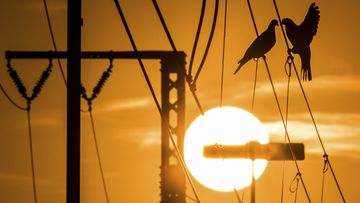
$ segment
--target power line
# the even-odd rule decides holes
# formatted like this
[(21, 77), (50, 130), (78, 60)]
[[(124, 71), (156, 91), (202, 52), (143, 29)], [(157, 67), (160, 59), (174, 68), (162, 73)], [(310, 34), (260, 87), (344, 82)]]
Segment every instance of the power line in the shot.
[(9, 95), (4, 88), (0, 82), (0, 88), (3, 93), (10, 103), (14, 105), (12, 106), (14, 106), (19, 109), (25, 111), (28, 109), (26, 108), (21, 106), (16, 103)]
[(219, 0), (216, 0), (215, 3), (214, 15), (211, 29), (209, 37), (204, 54), (200, 64), (196, 73), (194, 79), (192, 83), (195, 84), (196, 84), (197, 80), (202, 69), (204, 64), (207, 57), (208, 52), (210, 48), (212, 41), (216, 26), (217, 18), (218, 14)]
[(196, 36), (195, 38), (193, 47), (190, 59), (189, 66), (188, 75), (192, 76), (191, 75), (192, 71), (193, 63), (195, 56), (197, 46), (199, 37), (201, 32), (202, 25), (205, 12), (206, 4), (206, 0), (203, 0), (202, 2), (202, 6), (201, 10), (200, 17), (197, 29)]
[(227, 14), (227, 6), (228, 2), (229, 1), (225, 0), (225, 6), (224, 19), (223, 36), (223, 41), (222, 54), (222, 58), (221, 75), (221, 80), (220, 97), (220, 107), (222, 107), (223, 101), (223, 95), (224, 77), (224, 73), (225, 57), (226, 39), (226, 32)]
[(177, 51), (177, 49), (176, 49), (174, 41), (173, 41), (170, 33), (167, 27), (164, 19), (162, 15), (159, 7), (156, 0), (152, 0), (154, 6), (157, 12), (159, 18), (168, 38), (172, 48), (176, 53)]
[[(138, 51), (136, 45), (134, 41), (126, 20), (119, 3), (117, 0), (114, 0), (117, 9), (130, 41), (136, 55), (143, 74), (144, 76), (150, 91), (153, 99), (157, 107), (159, 113), (163, 122), (166, 121), (165, 123), (168, 125), (168, 123), (163, 114), (158, 100), (153, 89), (152, 85), (150, 81), (144, 65), (138, 53)], [(200, 201), (199, 197), (187, 168), (186, 167), (184, 160), (180, 151), (176, 144), (176, 143), (172, 135), (172, 132), (169, 125), (167, 128), (169, 132), (169, 137), (171, 142), (174, 147), (176, 153), (180, 164), (190, 184), (196, 199), (200, 203)]]
[[(299, 84), (305, 101), (308, 110), (317, 135), (319, 141), (321, 145), (324, 154), (323, 156), (325, 161), (327, 161), (331, 172), (339, 192), (344, 203), (345, 202), (346, 202), (343, 194), (338, 181), (336, 177), (335, 173), (333, 169), (329, 158), (325, 148), (318, 129), (312, 112), (309, 102), (306, 95), (301, 81), (294, 62), (292, 54), (288, 51), (288, 58), (290, 59), (295, 71), (297, 78)], [(281, 30), (283, 35), (286, 46), (288, 50), (290, 49), (286, 36), (284, 29), (281, 23), (280, 24)], [(276, 0), (273, 0), (273, 2), (276, 12), (279, 21), (281, 22), (281, 19), (279, 10), (277, 5)]]
[(97, 138), (96, 136), (95, 125), (93, 117), (92, 112), (93, 111), (89, 110), (90, 117), (93, 134), (93, 137), (95, 145), (97, 157), (98, 162), (100, 170), (102, 180), (103, 184), (103, 188), (105, 193), (106, 201), (108, 203), (110, 202), (108, 192), (106, 185), (104, 173), (101, 160), (99, 147), (98, 146)]
[[(190, 72), (188, 76), (185, 70), (184, 72), (185, 76), (185, 77), (190, 90), (195, 100), (196, 104), (202, 115), (204, 115), (204, 112), (201, 104), (196, 94), (196, 84), (194, 83), (192, 83), (191, 73)], [(174, 52), (177, 52), (173, 41), (170, 33), (168, 29), (165, 21), (162, 15), (160, 8), (159, 8), (157, 3), (156, 0), (153, 0), (153, 3), (156, 9), (157, 14), (160, 20), (164, 30), (165, 31), (169, 41), (171, 45)], [(199, 25), (200, 27), (201, 30), (201, 25)], [(199, 29), (198, 32), (200, 32)], [(196, 48), (197, 47), (193, 48), (196, 49)]]
[[(43, 2), (45, 10), (47, 20), (50, 33), (50, 34), (52, 41), (53, 47), (55, 52), (57, 52), (57, 48), (55, 39), (52, 27), (51, 22), (47, 5), (46, 0), (43, 0)], [(57, 58), (57, 60), (61, 74), (62, 77), (64, 82), (65, 86), (67, 86), (67, 83), (63, 68), (61, 62), (59, 58)]]
[[(270, 71), (267, 63), (265, 55), (262, 58), (265, 64), (267, 72), (271, 85), (274, 97), (275, 97), (276, 102), (279, 114), (280, 114), (283, 125), (287, 139), (289, 144), (289, 148), (293, 159), (299, 176), (304, 189), (306, 195), (309, 202), (311, 202), (310, 198), (303, 179), (297, 161), (295, 157), (294, 152), (291, 146), (291, 141), (287, 130), (287, 126), (285, 123), (285, 122), (278, 98), (276, 93), (274, 85), (272, 79)], [(256, 31), (257, 37), (259, 37), (259, 35), (257, 29), (256, 23), (251, 6), (250, 2), (251, 1), (247, 0), (247, 2), (252, 19), (255, 31)]]
[(32, 134), (31, 125), (30, 108), (30, 103), (28, 103), (27, 111), (28, 129), (29, 140), (30, 156), (31, 163), (32, 181), (33, 193), (34, 203), (37, 203), (37, 199), (36, 184), (35, 172), (34, 159), (33, 151)]

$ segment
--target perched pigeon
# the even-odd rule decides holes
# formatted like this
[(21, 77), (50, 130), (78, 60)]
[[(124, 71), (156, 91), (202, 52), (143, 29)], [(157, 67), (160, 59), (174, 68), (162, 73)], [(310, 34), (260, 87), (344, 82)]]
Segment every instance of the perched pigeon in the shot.
[(266, 31), (265, 31), (257, 38), (255, 40), (246, 51), (242, 59), (238, 62), (240, 64), (239, 65), (234, 73), (235, 74), (239, 71), (241, 67), (251, 59), (256, 58), (256, 59), (261, 57), (265, 55), (274, 45), (276, 41), (275, 32), (275, 26), (279, 25), (277, 20), (272, 20), (269, 25)]
[(302, 67), (301, 66), (303, 80), (312, 80), (312, 77), (310, 63), (311, 53), (310, 48), (310, 44), (313, 38), (317, 31), (320, 15), (319, 7), (312, 3), (309, 8), (308, 12), (303, 22), (299, 26), (295, 24), (292, 20), (288, 18), (284, 18), (280, 24), (285, 24), (286, 34), (290, 41), (293, 47), (290, 51), (294, 53), (299, 54), (301, 59)]

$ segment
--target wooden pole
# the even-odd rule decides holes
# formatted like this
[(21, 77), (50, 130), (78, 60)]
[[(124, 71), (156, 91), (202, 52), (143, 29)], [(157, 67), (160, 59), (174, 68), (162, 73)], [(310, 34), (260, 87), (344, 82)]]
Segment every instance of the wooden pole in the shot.
[(81, 12), (81, 0), (68, 0), (68, 29), (67, 42), (68, 53), (67, 68), (67, 163), (66, 186), (66, 199), (67, 203), (80, 203), (80, 91), (81, 57), (81, 27), (82, 23)]

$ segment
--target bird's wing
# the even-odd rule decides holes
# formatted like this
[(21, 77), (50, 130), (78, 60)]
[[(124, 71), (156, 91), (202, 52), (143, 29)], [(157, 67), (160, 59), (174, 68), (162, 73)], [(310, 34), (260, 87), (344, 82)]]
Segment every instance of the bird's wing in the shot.
[(312, 40), (314, 35), (317, 33), (318, 25), (320, 18), (320, 14), (319, 7), (314, 4), (316, 3), (312, 3), (309, 8), (308, 12), (304, 20), (299, 27), (302, 33), (303, 38), (304, 36), (304, 41), (309, 45)]

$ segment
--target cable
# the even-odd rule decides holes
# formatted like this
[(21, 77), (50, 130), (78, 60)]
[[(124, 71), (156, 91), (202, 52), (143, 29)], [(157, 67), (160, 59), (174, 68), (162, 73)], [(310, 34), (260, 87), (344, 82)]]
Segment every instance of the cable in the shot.
[(254, 110), (255, 98), (256, 89), (257, 81), (258, 64), (258, 59), (254, 59), (256, 63), (255, 71), (254, 82), (253, 90), (252, 103), (252, 111)]
[[(296, 203), (297, 199), (298, 189), (299, 179), (301, 178), (301, 174), (296, 174), (295, 177), (294, 177), (292, 182), (289, 187), (289, 191), (292, 193), (295, 193), (294, 202), (295, 203)], [(295, 189), (292, 189), (292, 186), (295, 181), (296, 179), (296, 182)]]
[[(108, 203), (110, 202), (108, 192), (106, 185), (104, 174), (104, 173), (101, 160), (100, 155), (98, 144), (96, 136), (95, 126), (93, 117), (92, 112), (93, 111), (89, 110), (90, 117), (93, 134), (93, 137), (95, 145), (97, 156), (99, 166), (102, 180), (103, 184), (104, 192), (105, 192), (106, 202)], [(90, 106), (89, 109), (91, 109)]]
[[(287, 139), (289, 144), (289, 148), (296, 167), (298, 173), (302, 184), (306, 194), (308, 201), (311, 202), (310, 198), (300, 171), (294, 152), (291, 146), (291, 142), (290, 138), (288, 134), (287, 127), (284, 120), (283, 114), (281, 110), (280, 105), (275, 89), (272, 79), (271, 75), (266, 59), (265, 54), (262, 58), (265, 64), (267, 72), (271, 85), (272, 89), (276, 102), (279, 114), (280, 114), (283, 125)], [(257, 30), (255, 19), (253, 13), (250, 2), (251, 1), (247, 0), (248, 5), (252, 18), (255, 30), (257, 34), (257, 38), (259, 36)]]
[(278, 110), (280, 114), (285, 131), (286, 136), (289, 144), (289, 148), (291, 152), (293, 160), (294, 160), (296, 167), (297, 170), (299, 174), (301, 182), (305, 191), (308, 201), (311, 202), (309, 195), (304, 182), (303, 178), (302, 178), (300, 170), (296, 159), (295, 156), (294, 152), (291, 146), (291, 141), (287, 130), (287, 126), (285, 124), (282, 112), (280, 106), (279, 101), (276, 94), (275, 89), (271, 76), (267, 63), (265, 57), (263, 57), (264, 63), (265, 61), (267, 71), (271, 84), (274, 96), (277, 104)]
[[(52, 27), (50, 18), (48, 9), (47, 5), (46, 0), (43, 0), (43, 2), (44, 6), (47, 19), (49, 29), (52, 41), (53, 47), (54, 47), (54, 51), (57, 52), (57, 48), (55, 38), (54, 36)], [(67, 85), (67, 83), (63, 68), (61, 63), (60, 58), (57, 58), (58, 63), (59, 67), (63, 80), (65, 84), (66, 87)]]
[(247, 0), (247, 4), (250, 12), (253, 24), (257, 37), (259, 37), (259, 34), (256, 23), (253, 13), (250, 2), (251, 1)]
[(222, 57), (221, 77), (221, 82), (220, 99), (220, 107), (222, 107), (223, 101), (223, 95), (224, 77), (224, 72), (225, 56), (226, 38), (226, 31), (227, 13), (227, 6), (228, 2), (229, 1), (225, 0), (225, 5), (224, 20), (223, 37)]
[[(286, 100), (286, 104), (285, 121), (286, 127), (288, 127), (288, 118), (289, 106), (290, 90), (291, 72), (291, 62), (288, 61), (290, 60), (287, 60), (284, 67), (286, 73), (288, 77), (287, 88)], [(284, 194), (284, 189), (285, 171), (285, 161), (283, 161), (282, 168), (282, 173), (281, 190), (281, 203), (283, 202)], [(286, 135), (284, 135), (284, 141), (286, 144), (287, 140)], [(289, 65), (289, 70), (286, 69), (286, 65)]]
[(37, 203), (37, 199), (36, 184), (35, 172), (34, 161), (33, 149), (32, 136), (31, 124), (30, 109), (30, 101), (28, 104), (27, 111), (28, 129), (29, 141), (30, 155), (31, 165), (32, 179), (33, 193), (34, 203)]
[[(171, 36), (170, 32), (169, 32), (164, 19), (161, 12), (160, 8), (159, 8), (157, 3), (156, 0), (153, 0), (153, 3), (156, 9), (156, 11), (161, 22), (164, 30), (165, 30), (166, 34), (174, 52), (177, 52), (173, 41)], [(204, 112), (200, 102), (195, 92), (196, 90), (196, 86), (192, 81), (191, 74), (187, 75), (186, 71), (184, 71), (184, 74), (187, 82), (189, 86), (191, 92), (195, 100), (196, 104), (202, 115), (204, 115)], [(196, 50), (196, 46), (194, 44), (195, 48)], [(202, 26), (200, 25), (199, 25), (200, 27)], [(199, 29), (198, 32), (200, 32)], [(196, 39), (195, 41), (197, 41)]]
[(206, 4), (206, 0), (203, 0), (202, 2), (202, 6), (201, 10), (200, 17), (197, 30), (196, 35), (194, 42), (194, 43), (190, 60), (189, 65), (188, 75), (192, 76), (191, 75), (192, 71), (193, 63), (195, 56), (197, 46), (199, 37), (200, 35), (201, 30), (204, 16), (205, 12)]
[[(324, 154), (327, 158), (328, 164), (333, 177), (337, 186), (339, 192), (344, 203), (345, 202), (346, 202), (343, 194), (337, 179), (334, 171), (332, 167), (331, 163), (329, 159), (319, 132), (309, 103), (303, 87), (293, 59), (292, 53), (288, 51), (288, 53), (288, 54), (291, 59), (292, 64), (294, 67), (295, 72), (305, 101), (312, 120), (313, 125), (314, 125), (317, 136), (323, 150)], [(284, 29), (281, 23), (280, 24), (280, 25), (283, 35), (286, 45), (288, 50), (290, 49), (289, 44), (286, 37)], [(281, 19), (279, 10), (277, 6), (276, 0), (273, 0), (273, 2), (277, 15), (279, 21), (281, 22)]]
[(19, 105), (11, 98), (5, 90), (3, 86), (2, 86), (0, 82), (0, 88), (3, 93), (11, 104), (12, 104), (17, 108), (24, 111), (28, 110), (26, 108)]
[(168, 29), (164, 19), (162, 15), (159, 7), (156, 0), (152, 0), (154, 6), (157, 12), (159, 18), (168, 38), (172, 48), (176, 53), (177, 51), (177, 50), (175, 46), (174, 41), (173, 41), (170, 33)]
[(322, 180), (321, 195), (321, 203), (323, 203), (324, 190), (325, 184), (325, 175), (328, 170), (329, 166), (328, 164), (328, 160), (326, 156), (324, 156), (324, 162), (323, 171)]
[(205, 61), (207, 57), (208, 52), (210, 48), (210, 46), (212, 42), (212, 40), (215, 30), (217, 19), (218, 14), (219, 0), (216, 0), (215, 3), (214, 16), (211, 30), (207, 44), (203, 57), (200, 64), (193, 81), (193, 84), (196, 84), (197, 80), (202, 69)]
[[(134, 41), (126, 20), (119, 3), (118, 0), (114, 0), (117, 9), (130, 41), (135, 53), (143, 74), (144, 76), (152, 96), (160, 115), (164, 123), (165, 120), (167, 125), (168, 123), (163, 114), (161, 108), (154, 91), (151, 83), (148, 76), (144, 65), (141, 58), (140, 58), (136, 45)], [(179, 149), (176, 144), (171, 131), (170, 126), (166, 126), (169, 131), (169, 137), (171, 142), (174, 147), (176, 153), (180, 164), (189, 182), (194, 193), (195, 197), (198, 203), (200, 200), (190, 175), (187, 169), (183, 158)]]
[(236, 197), (239, 203), (243, 203), (243, 201), (242, 201), (240, 196), (235, 188), (234, 187), (234, 191), (236, 195)]

